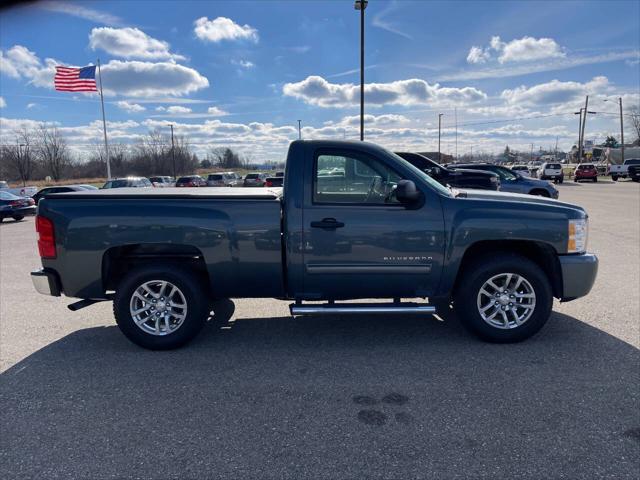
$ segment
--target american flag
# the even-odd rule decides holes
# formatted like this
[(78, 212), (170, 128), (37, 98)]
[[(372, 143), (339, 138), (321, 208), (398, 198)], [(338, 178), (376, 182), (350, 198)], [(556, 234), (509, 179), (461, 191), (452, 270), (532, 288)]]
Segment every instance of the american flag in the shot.
[(93, 92), (97, 91), (95, 76), (96, 66), (89, 66), (81, 68), (76, 68), (60, 66), (56, 66), (56, 72), (54, 80), (55, 86), (55, 90), (60, 91), (83, 92)]

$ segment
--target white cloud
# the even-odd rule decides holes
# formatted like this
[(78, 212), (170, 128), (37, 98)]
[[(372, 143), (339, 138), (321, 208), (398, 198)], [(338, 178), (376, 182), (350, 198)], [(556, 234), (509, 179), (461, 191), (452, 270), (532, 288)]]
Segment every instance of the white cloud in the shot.
[(194, 31), (197, 37), (202, 40), (217, 43), (226, 40), (232, 41), (239, 40), (248, 40), (258, 43), (258, 31), (254, 28), (246, 24), (242, 26), (236, 23), (232, 20), (226, 17), (220, 17), (210, 20), (206, 17), (201, 17), (194, 22)]
[(245, 60), (231, 60), (231, 64), (247, 69), (253, 68), (255, 65), (253, 62)]
[(117, 107), (129, 113), (139, 113), (144, 111), (147, 109), (143, 106), (135, 103), (131, 103), (127, 101), (119, 101), (117, 102), (116, 103)]
[(0, 51), (0, 72), (12, 78), (31, 77), (35, 74), (37, 70), (41, 68), (41, 64), (39, 59), (34, 52), (21, 45), (16, 45), (5, 51)]
[(166, 112), (170, 114), (177, 114), (190, 113), (192, 112), (191, 108), (180, 106), (170, 106), (166, 108)]
[(505, 63), (528, 62), (545, 59), (566, 57), (565, 53), (555, 40), (548, 38), (536, 38), (527, 36), (507, 42), (502, 41), (499, 36), (493, 36), (488, 47), (484, 48), (476, 46), (472, 46), (467, 57), (467, 62), (473, 64), (485, 63), (493, 58), (492, 51), (498, 54), (497, 61), (501, 64)]
[(98, 23), (109, 25), (120, 25), (124, 22), (118, 17), (106, 12), (86, 7), (75, 2), (55, 1), (51, 0), (49, 1), (36, 3), (37, 7), (54, 12), (66, 14)]
[(170, 95), (184, 95), (208, 87), (209, 83), (207, 79), (194, 69), (170, 62), (160, 62), (156, 63), (136, 61), (126, 61), (112, 60), (101, 69), (104, 83), (105, 94), (139, 96)]
[(38, 104), (36, 103), (28, 103), (26, 107), (28, 109), (32, 109), (38, 106)]
[(8, 105), (7, 104), (4, 98), (0, 96), (0, 108), (4, 108)]
[(603, 76), (598, 76), (585, 83), (570, 81), (564, 82), (556, 80), (528, 87), (523, 85), (514, 89), (505, 89), (500, 96), (510, 104), (525, 106), (552, 105), (563, 104), (582, 100), (586, 94), (596, 94), (605, 92), (609, 86), (608, 78)]
[(207, 112), (209, 115), (216, 116), (224, 116), (229, 114), (225, 111), (215, 106), (214, 106), (207, 108)]
[(520, 39), (514, 40), (505, 44), (501, 42), (501, 54), (498, 60), (501, 63), (530, 61), (551, 58), (563, 57), (566, 55), (561, 49), (559, 45), (551, 38), (540, 38), (538, 39), (526, 36)]
[(93, 28), (89, 36), (89, 45), (94, 50), (101, 49), (114, 56), (122, 57), (127, 59), (131, 58), (168, 60), (184, 60), (183, 56), (173, 54), (169, 51), (170, 47), (167, 42), (150, 37), (144, 32), (136, 28), (120, 28), (100, 27), (98, 28)]
[(156, 111), (161, 112), (166, 111), (166, 108), (163, 106), (159, 106), (155, 108)]
[(635, 59), (640, 55), (640, 51), (636, 50), (629, 50), (631, 51), (612, 52), (574, 57), (553, 58), (542, 61), (527, 63), (503, 65), (495, 64), (487, 68), (477, 69), (466, 69), (456, 72), (447, 73), (439, 75), (436, 79), (440, 81), (461, 81), (494, 78), (514, 77), (536, 73), (551, 71), (564, 70), (580, 66), (597, 64)]
[[(365, 114), (364, 118), (365, 124), (377, 126), (392, 126), (402, 125), (410, 123), (410, 119), (403, 115), (393, 114), (373, 115), (369, 114)], [(352, 116), (345, 116), (340, 121), (336, 122), (331, 121), (325, 122), (325, 126), (359, 126), (360, 122), (360, 115), (354, 115)]]
[(490, 57), (490, 53), (481, 48), (476, 46), (472, 46), (468, 54), (467, 58), (467, 62), (472, 64), (485, 63)]
[[(371, 106), (391, 105), (444, 104), (465, 104), (481, 101), (487, 98), (485, 93), (473, 87), (454, 88), (450, 87), (442, 87), (438, 84), (431, 85), (420, 79), (408, 79), (385, 83), (370, 83), (365, 85), (365, 102)], [(323, 107), (342, 107), (359, 104), (360, 87), (351, 83), (339, 84), (333, 84), (319, 76), (309, 76), (304, 80), (294, 83), (288, 83), (283, 86), (283, 94), (302, 100), (306, 103)]]

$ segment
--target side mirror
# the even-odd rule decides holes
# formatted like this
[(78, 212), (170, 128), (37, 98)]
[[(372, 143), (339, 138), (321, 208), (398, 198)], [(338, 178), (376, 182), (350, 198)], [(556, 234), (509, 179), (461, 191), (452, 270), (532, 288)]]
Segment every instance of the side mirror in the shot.
[(396, 197), (400, 203), (405, 204), (412, 204), (417, 202), (421, 197), (421, 193), (416, 187), (415, 183), (410, 180), (400, 180), (398, 183), (395, 191)]

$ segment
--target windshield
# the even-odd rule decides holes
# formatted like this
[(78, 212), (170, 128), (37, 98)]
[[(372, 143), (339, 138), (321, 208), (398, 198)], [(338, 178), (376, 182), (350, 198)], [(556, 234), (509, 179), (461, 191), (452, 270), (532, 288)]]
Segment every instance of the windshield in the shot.
[(398, 155), (392, 152), (388, 151), (389, 154), (393, 156), (395, 160), (403, 164), (407, 168), (408, 168), (418, 177), (425, 183), (440, 193), (447, 196), (451, 197), (453, 195), (449, 189), (438, 182), (421, 170), (402, 158)]
[(631, 160), (627, 160), (623, 163), (626, 165), (640, 165), (640, 159), (629, 159)]
[(128, 186), (128, 180), (114, 180), (106, 182), (102, 188), (104, 189), (115, 188), (122, 188)]
[(501, 180), (513, 181), (517, 179), (517, 175), (513, 173), (513, 172), (506, 168), (500, 167), (496, 167), (492, 170), (500, 176)]
[(0, 199), (3, 200), (15, 200), (21, 198), (8, 192), (0, 192)]

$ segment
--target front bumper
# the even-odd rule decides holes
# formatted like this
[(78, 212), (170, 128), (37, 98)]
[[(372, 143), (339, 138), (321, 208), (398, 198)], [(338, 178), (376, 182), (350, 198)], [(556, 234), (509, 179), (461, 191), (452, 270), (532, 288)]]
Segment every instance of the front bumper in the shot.
[(596, 279), (598, 268), (598, 259), (594, 254), (585, 253), (577, 255), (562, 255), (558, 257), (559, 259), (562, 273), (563, 291), (561, 301), (566, 302), (587, 295), (590, 291)]
[(35, 290), (39, 293), (44, 295), (57, 296), (61, 296), (61, 289), (59, 277), (55, 272), (47, 270), (39, 270), (31, 272), (31, 277)]

